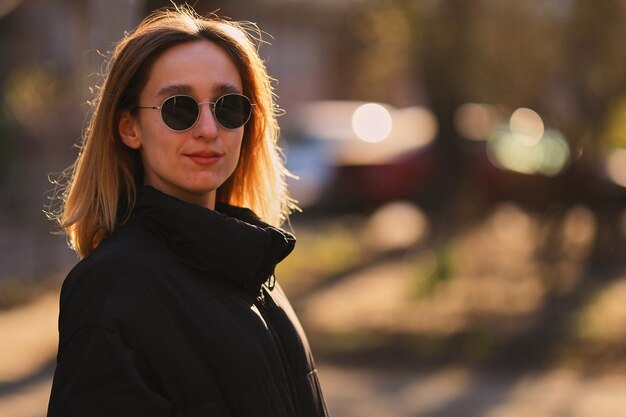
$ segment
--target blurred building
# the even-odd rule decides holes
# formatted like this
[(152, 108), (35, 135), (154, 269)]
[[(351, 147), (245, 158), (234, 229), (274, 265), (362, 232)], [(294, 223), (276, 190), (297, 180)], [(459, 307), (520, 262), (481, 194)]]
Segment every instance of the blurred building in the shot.
[(75, 155), (71, 146), (78, 141), (83, 120), (88, 109), (86, 102), (90, 97), (89, 88), (95, 84), (102, 65), (101, 54), (111, 49), (112, 41), (139, 21), (141, 14), (141, 2), (129, 0), (42, 0), (20, 1), (15, 0), (0, 11), (0, 77), (2, 141), (7, 153), (0, 161), (0, 189), (2, 197), (1, 208), (40, 213), (43, 202), (43, 194), (52, 187), (47, 180), (48, 173), (65, 169)]
[(54, 189), (48, 177), (57, 178), (75, 157), (78, 150), (72, 146), (79, 141), (81, 128), (88, 110), (89, 88), (96, 84), (103, 60), (100, 54), (110, 49), (113, 41), (138, 22), (142, 15), (142, 2), (130, 0), (13, 0), (0, 3), (0, 231), (0, 263), (3, 267), (0, 278), (39, 279), (64, 269), (74, 258), (67, 249), (63, 237), (51, 235), (54, 228), (44, 214)]

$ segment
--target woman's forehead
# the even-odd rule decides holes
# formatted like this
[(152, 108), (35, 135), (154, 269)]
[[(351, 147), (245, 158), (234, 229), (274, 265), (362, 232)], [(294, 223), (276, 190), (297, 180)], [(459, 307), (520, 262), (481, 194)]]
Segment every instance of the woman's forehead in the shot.
[(176, 45), (163, 52), (153, 63), (144, 92), (150, 96), (163, 98), (178, 94), (193, 95), (227, 93), (242, 93), (242, 80), (237, 66), (230, 55), (220, 46), (208, 40), (199, 40)]

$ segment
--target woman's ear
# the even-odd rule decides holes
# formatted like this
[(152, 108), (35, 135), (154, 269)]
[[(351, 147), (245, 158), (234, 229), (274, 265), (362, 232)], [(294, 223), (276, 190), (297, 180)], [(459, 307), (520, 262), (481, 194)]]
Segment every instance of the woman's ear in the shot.
[(118, 131), (123, 142), (129, 147), (133, 149), (139, 149), (141, 146), (141, 139), (136, 125), (136, 121), (129, 111), (122, 111), (118, 127)]

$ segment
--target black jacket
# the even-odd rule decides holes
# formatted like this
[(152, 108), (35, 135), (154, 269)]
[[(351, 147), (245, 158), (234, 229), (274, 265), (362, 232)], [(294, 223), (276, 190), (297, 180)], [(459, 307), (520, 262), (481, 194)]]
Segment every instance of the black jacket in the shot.
[(146, 186), (140, 191), (135, 209), (128, 222), (105, 240), (73, 269), (64, 282), (61, 295), (59, 325), (60, 336), (57, 363), (48, 411), (48, 417), (96, 416), (111, 417), (163, 416), (246, 417), (314, 417), (327, 415), (312, 356), (304, 333), (283, 291), (271, 282), (275, 265), (292, 251), (295, 241), (292, 235), (261, 222), (250, 210), (218, 204), (215, 211), (181, 201)]

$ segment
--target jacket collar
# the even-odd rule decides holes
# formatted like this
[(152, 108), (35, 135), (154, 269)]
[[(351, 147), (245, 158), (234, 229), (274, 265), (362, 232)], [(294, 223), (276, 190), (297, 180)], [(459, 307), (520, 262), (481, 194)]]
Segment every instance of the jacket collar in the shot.
[(217, 203), (214, 211), (201, 206), (185, 202), (148, 186), (139, 190), (135, 211), (136, 215), (151, 225), (162, 235), (170, 249), (186, 264), (205, 273), (209, 277), (228, 281), (257, 295), (263, 283), (270, 279), (273, 275), (276, 264), (285, 258), (295, 247), (295, 237), (287, 232), (263, 222), (249, 209)]

